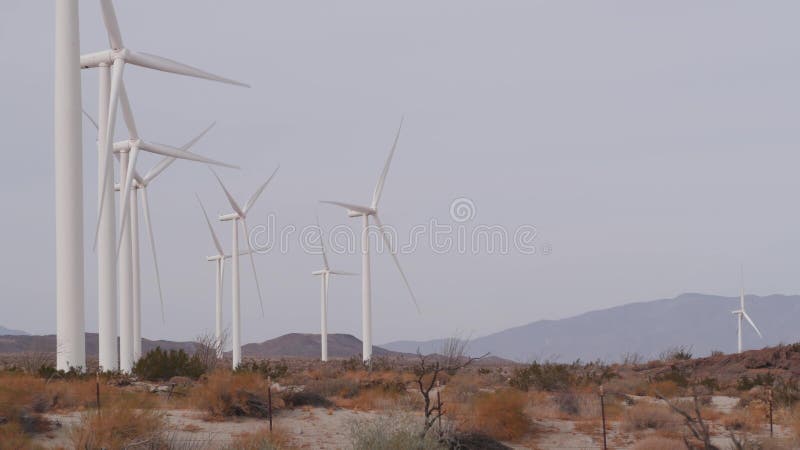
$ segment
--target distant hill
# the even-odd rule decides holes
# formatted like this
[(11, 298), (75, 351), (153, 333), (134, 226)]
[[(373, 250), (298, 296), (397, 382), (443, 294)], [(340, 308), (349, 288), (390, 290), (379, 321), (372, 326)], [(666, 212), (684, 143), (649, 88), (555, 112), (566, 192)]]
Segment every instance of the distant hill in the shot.
[[(243, 346), (243, 356), (259, 358), (294, 357), (318, 358), (320, 354), (320, 334), (309, 334), (291, 333), (264, 342), (247, 344)], [(31, 352), (56, 352), (56, 335), (9, 335), (0, 337), (0, 354)], [(360, 340), (350, 334), (329, 334), (328, 339), (328, 350), (330, 358), (347, 358), (361, 354), (362, 344)], [(159, 340), (155, 341), (143, 339), (142, 348), (145, 353), (159, 346), (163, 349), (182, 349), (190, 353), (194, 351), (195, 343), (186, 341), (182, 342)], [(98, 333), (86, 333), (86, 355), (95, 358), (98, 354)], [(398, 354), (376, 346), (372, 352), (377, 356), (389, 356)]]
[[(56, 335), (7, 335), (5, 336), (0, 336), (0, 353), (43, 352), (56, 352)], [(143, 339), (142, 344), (142, 351), (146, 353), (158, 346), (164, 349), (183, 349), (190, 352), (194, 350), (195, 343), (191, 342), (179, 342), (159, 340), (153, 341), (147, 339)], [(86, 333), (86, 355), (92, 357), (97, 357), (98, 353), (98, 337), (97, 333)]]
[[(320, 354), (320, 334), (311, 334), (291, 333), (264, 342), (247, 344), (242, 347), (243, 356), (248, 357), (268, 358), (281, 357), (299, 357), (318, 358)], [(328, 353), (330, 358), (347, 358), (362, 354), (362, 341), (350, 334), (328, 334)], [(372, 353), (376, 356), (388, 356), (396, 353), (375, 346)]]
[(28, 333), (24, 331), (5, 328), (4, 326), (0, 325), (0, 336), (11, 335), (28, 335)]
[[(469, 350), (473, 355), (488, 352), (497, 356), (523, 362), (535, 359), (549, 359), (562, 361), (602, 359), (608, 361), (617, 361), (624, 353), (638, 353), (646, 357), (653, 357), (668, 347), (681, 345), (690, 346), (696, 357), (709, 355), (713, 349), (733, 354), (736, 350), (736, 321), (731, 311), (738, 308), (738, 298), (689, 293), (673, 298), (631, 304), (590, 312), (560, 320), (542, 320), (471, 340)], [(800, 326), (796, 323), (800, 313), (800, 296), (772, 295), (764, 297), (748, 295), (745, 308), (765, 337), (761, 340), (749, 326), (744, 330), (744, 348), (751, 349), (800, 341)], [(387, 349), (402, 352), (415, 352), (418, 348), (424, 353), (440, 352), (442, 340), (427, 341), (398, 341), (382, 345)]]

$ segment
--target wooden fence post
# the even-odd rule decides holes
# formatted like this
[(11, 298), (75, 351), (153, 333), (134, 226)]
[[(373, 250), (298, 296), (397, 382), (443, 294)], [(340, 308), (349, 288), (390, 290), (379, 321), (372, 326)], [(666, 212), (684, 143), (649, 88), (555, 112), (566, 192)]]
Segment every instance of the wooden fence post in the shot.
[(607, 450), (606, 424), (606, 421), (604, 405), (604, 390), (603, 385), (600, 385), (599, 392), (600, 396), (601, 410), (602, 421), (603, 443), (603, 450)]

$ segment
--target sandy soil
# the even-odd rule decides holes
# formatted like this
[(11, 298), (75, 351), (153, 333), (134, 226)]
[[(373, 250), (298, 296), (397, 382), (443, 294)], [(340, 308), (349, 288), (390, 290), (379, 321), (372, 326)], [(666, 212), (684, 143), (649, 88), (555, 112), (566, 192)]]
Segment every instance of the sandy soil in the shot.
[[(354, 411), (342, 409), (307, 408), (303, 409), (284, 410), (275, 416), (274, 425), (279, 427), (290, 436), (294, 444), (302, 448), (317, 449), (344, 449), (348, 443), (347, 435), (351, 423), (356, 420), (367, 419), (376, 417), (375, 413)], [(236, 437), (267, 427), (267, 422), (262, 419), (243, 418), (231, 421), (205, 421), (199, 412), (188, 410), (166, 410), (169, 428), (175, 441), (190, 443), (206, 444), (210, 449), (223, 447)], [(68, 448), (71, 444), (69, 438), (69, 427), (80, 422), (80, 412), (67, 414), (46, 414), (47, 419), (61, 424), (56, 430), (38, 437), (35, 442), (48, 448)]]
[[(352, 421), (376, 418), (379, 412), (361, 412), (344, 409), (299, 408), (292, 410), (282, 410), (275, 416), (274, 424), (288, 434), (295, 446), (310, 449), (347, 449), (349, 428)], [(229, 421), (204, 421), (200, 412), (189, 410), (167, 410), (166, 416), (175, 441), (198, 444), (200, 448), (213, 449), (224, 447), (237, 437), (267, 427), (267, 422), (262, 419), (243, 418)], [(602, 431), (598, 424), (576, 426), (578, 422), (560, 419), (534, 419), (536, 432), (522, 443), (505, 443), (515, 449), (535, 448), (540, 449), (596, 449), (602, 447)], [(37, 438), (36, 443), (49, 448), (70, 448), (69, 428), (80, 421), (80, 413), (48, 414), (47, 418), (62, 425), (55, 430)], [(609, 422), (608, 441), (610, 448), (629, 449), (635, 445), (635, 437), (622, 431), (621, 422)], [(712, 428), (715, 433), (714, 443), (722, 448), (728, 448), (731, 442), (720, 425), (712, 423)], [(715, 397), (712, 404), (721, 411), (729, 411), (735, 405), (733, 397)], [(777, 437), (788, 437), (790, 431), (776, 425), (775, 432)], [(765, 428), (759, 436), (766, 437), (769, 431)]]

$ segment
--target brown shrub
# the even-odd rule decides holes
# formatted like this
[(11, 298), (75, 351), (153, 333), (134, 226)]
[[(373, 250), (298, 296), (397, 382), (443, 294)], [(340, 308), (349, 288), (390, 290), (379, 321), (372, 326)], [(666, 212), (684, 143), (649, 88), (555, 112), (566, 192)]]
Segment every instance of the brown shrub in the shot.
[(667, 406), (659, 404), (655, 404), (647, 402), (642, 402), (634, 405), (626, 411), (623, 421), (623, 428), (627, 431), (654, 429), (659, 430), (674, 427), (680, 420), (671, 412)]
[(673, 439), (657, 436), (651, 436), (645, 438), (634, 445), (633, 450), (672, 450), (680, 448), (684, 448), (684, 442), (678, 439)]
[(113, 450), (127, 448), (133, 444), (147, 442), (150, 448), (160, 448), (158, 443), (164, 441), (165, 421), (163, 413), (155, 409), (132, 407), (121, 402), (104, 408), (100, 411), (94, 410), (83, 414), (80, 424), (71, 429), (70, 436), (74, 448), (89, 449), (108, 449)]
[[(193, 387), (189, 393), (189, 403), (196, 408), (206, 412), (209, 418), (220, 418), (236, 416), (267, 417), (267, 381), (257, 373), (234, 373), (227, 371), (218, 371), (209, 375), (207, 379)], [(282, 405), (282, 401), (273, 394), (273, 409), (277, 409)]]
[(668, 398), (678, 396), (681, 390), (677, 383), (671, 380), (663, 380), (659, 381), (655, 381), (649, 384), (647, 388), (647, 396), (655, 397), (659, 395)]
[(466, 414), (461, 414), (460, 418), (463, 426), (467, 429), (485, 434), (496, 439), (506, 440), (518, 438), (525, 434), (530, 426), (530, 420), (524, 411), (527, 403), (527, 394), (515, 389), (504, 389), (493, 393), (486, 392), (475, 395), (469, 403)]

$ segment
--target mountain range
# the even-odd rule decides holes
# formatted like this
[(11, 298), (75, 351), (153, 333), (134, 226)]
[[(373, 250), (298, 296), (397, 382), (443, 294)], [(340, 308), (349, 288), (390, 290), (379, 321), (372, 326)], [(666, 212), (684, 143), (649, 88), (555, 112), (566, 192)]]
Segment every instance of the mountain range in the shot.
[[(618, 361), (623, 355), (635, 353), (650, 359), (670, 347), (683, 346), (690, 348), (694, 356), (706, 356), (714, 350), (730, 353), (736, 352), (737, 324), (732, 311), (739, 308), (739, 298), (687, 293), (674, 298), (635, 303), (594, 311), (559, 320), (541, 320), (470, 340), (468, 352), (475, 355), (486, 353), (521, 362), (536, 360), (571, 361), (578, 359), (586, 361), (600, 359), (610, 362)], [(743, 335), (744, 349), (751, 349), (800, 341), (800, 326), (796, 320), (800, 315), (800, 296), (772, 295), (764, 297), (749, 295), (745, 298), (746, 310), (764, 335), (762, 340), (745, 321)], [(423, 353), (440, 352), (444, 339), (428, 341), (398, 341), (385, 344), (384, 348), (400, 352), (413, 353), (418, 349)]]
[[(654, 358), (667, 349), (679, 346), (689, 348), (695, 357), (705, 356), (716, 350), (728, 353), (736, 352), (736, 318), (731, 312), (738, 308), (739, 298), (687, 293), (674, 298), (635, 303), (593, 311), (560, 320), (542, 320), (473, 339), (469, 343), (468, 352), (476, 356), (487, 352), (494, 356), (521, 362), (536, 360), (571, 361), (578, 359), (586, 361), (599, 359), (609, 362), (619, 361), (624, 354), (638, 354), (645, 358)], [(800, 315), (800, 296), (772, 295), (762, 297), (748, 294), (745, 308), (765, 336), (761, 339), (746, 322), (743, 337), (745, 350), (800, 341), (800, 326), (796, 320)], [(293, 357), (318, 358), (320, 339), (318, 334), (292, 333), (262, 342), (243, 345), (243, 356), (264, 358)], [(0, 353), (15, 353), (27, 351), (55, 351), (55, 335), (36, 336), (0, 327)], [(441, 351), (444, 339), (425, 341), (396, 341), (374, 348), (375, 355), (388, 355), (394, 353), (436, 353)], [(345, 358), (361, 354), (361, 340), (351, 335), (332, 333), (329, 337), (329, 356), (336, 358)], [(143, 348), (145, 352), (157, 346), (168, 349), (194, 350), (194, 342), (156, 341), (143, 339)], [(86, 355), (97, 356), (97, 333), (86, 333)]]
[(4, 326), (0, 325), (0, 336), (9, 335), (28, 335), (28, 333), (24, 331), (5, 328)]

